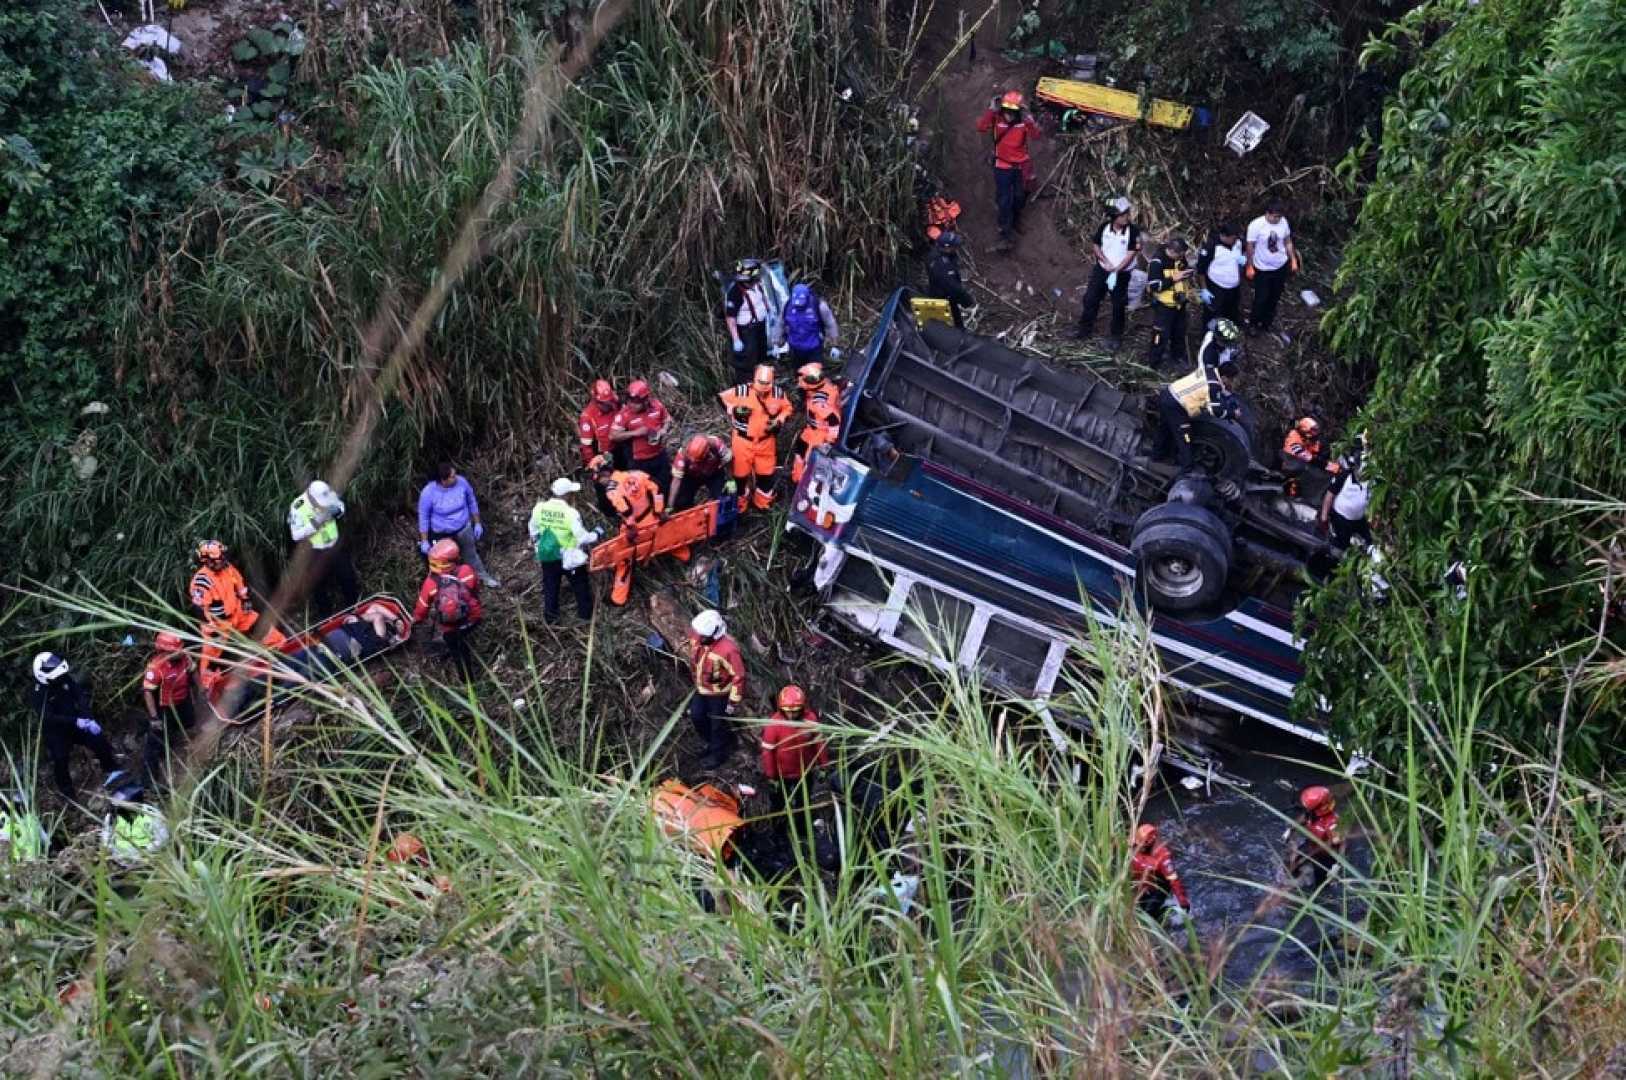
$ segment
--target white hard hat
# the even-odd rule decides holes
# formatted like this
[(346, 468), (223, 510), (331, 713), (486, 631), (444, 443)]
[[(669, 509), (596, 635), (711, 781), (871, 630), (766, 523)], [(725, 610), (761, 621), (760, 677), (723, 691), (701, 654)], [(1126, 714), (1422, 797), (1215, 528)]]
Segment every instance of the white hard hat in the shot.
[(582, 490), (579, 484), (567, 478), (562, 477), (552, 481), (551, 492), (556, 497), (562, 497), (578, 493)]
[(695, 616), (691, 623), (691, 628), (700, 638), (708, 640), (722, 636), (726, 631), (726, 625), (723, 618), (719, 612), (713, 609), (706, 609)]
[(324, 480), (316, 479), (311, 482), (306, 489), (306, 493), (310, 500), (322, 506), (330, 506), (337, 499), (333, 490)]
[(41, 652), (35, 656), (32, 666), (34, 678), (42, 685), (46, 685), (69, 672), (69, 665), (62, 657), (50, 652)]

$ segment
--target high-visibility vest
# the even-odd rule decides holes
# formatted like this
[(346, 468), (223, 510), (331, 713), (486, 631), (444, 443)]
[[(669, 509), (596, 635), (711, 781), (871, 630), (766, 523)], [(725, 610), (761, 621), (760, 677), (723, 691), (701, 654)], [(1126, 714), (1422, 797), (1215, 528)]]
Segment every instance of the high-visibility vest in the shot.
[[(303, 493), (290, 504), (289, 521), (291, 532), (296, 525), (306, 528), (313, 528), (318, 515), (307, 494)], [(314, 531), (309, 537), (309, 542), (314, 549), (323, 550), (330, 548), (339, 541), (339, 530), (337, 518), (333, 517)]]
[(560, 554), (577, 546), (575, 526), (581, 519), (576, 511), (562, 498), (551, 498), (537, 503), (533, 508), (530, 523), (530, 531), (539, 537), (545, 532), (551, 533), (557, 542)]
[(0, 843), (5, 843), (10, 862), (23, 862), (36, 860), (45, 857), (46, 838), (38, 817), (32, 813), (18, 814), (9, 814), (0, 819)]
[(157, 814), (150, 810), (144, 809), (130, 815), (114, 815), (110, 828), (105, 835), (106, 848), (115, 860), (128, 863), (139, 862), (160, 845), (167, 837), (167, 832)]
[(1199, 365), (1195, 371), (1170, 383), (1168, 387), (1169, 392), (1181, 405), (1188, 416), (1195, 418), (1207, 410), (1211, 402), (1210, 374), (1205, 366)]

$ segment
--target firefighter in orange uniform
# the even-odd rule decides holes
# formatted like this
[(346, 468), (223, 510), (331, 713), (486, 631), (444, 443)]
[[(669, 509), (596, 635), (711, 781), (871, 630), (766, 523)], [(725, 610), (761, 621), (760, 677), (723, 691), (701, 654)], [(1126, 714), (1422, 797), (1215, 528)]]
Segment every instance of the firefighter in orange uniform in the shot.
[[(609, 455), (598, 455), (591, 464), (596, 482), (603, 484), (614, 514), (622, 523), (622, 533), (627, 545), (626, 553), (613, 569), (611, 603), (619, 607), (629, 600), (633, 574), (632, 568), (641, 548), (646, 559), (656, 540), (656, 532), (665, 515), (665, 498), (647, 474), (636, 470), (615, 470)], [(669, 553), (679, 561), (688, 562), (691, 550), (685, 545)]]
[(791, 478), (793, 483), (799, 483), (805, 467), (807, 457), (815, 448), (836, 443), (840, 437), (842, 401), (839, 387), (825, 377), (822, 364), (814, 362), (802, 366), (797, 372), (798, 386), (803, 393), (805, 413), (805, 423), (799, 437), (803, 448), (794, 456)]
[(1139, 908), (1155, 920), (1161, 920), (1167, 899), (1171, 894), (1182, 909), (1190, 911), (1190, 901), (1173, 863), (1172, 856), (1167, 846), (1159, 842), (1158, 828), (1152, 824), (1142, 824), (1136, 830), (1130, 868), (1131, 878)]
[(758, 365), (751, 383), (738, 385), (718, 395), (734, 428), (732, 443), (734, 476), (741, 486), (739, 507), (742, 512), (749, 507), (766, 510), (772, 506), (777, 452), (777, 435), (792, 413), (792, 407), (784, 392), (775, 386), (775, 372), (771, 365)]
[(1321, 426), (1314, 417), (1303, 417), (1297, 421), (1285, 436), (1281, 452), (1282, 470), (1288, 477), (1283, 490), (1290, 497), (1299, 494), (1298, 478), (1311, 468), (1322, 468), (1332, 475), (1340, 471), (1339, 463), (1330, 461), (1330, 450), (1322, 440)]
[[(216, 539), (198, 544), (197, 556), (201, 564), (194, 573), (190, 585), (190, 599), (202, 616), (201, 635), (204, 639), (199, 666), (199, 676), (206, 690), (211, 690), (224, 676), (224, 671), (211, 671), (211, 663), (220, 657), (223, 650), (218, 642), (236, 631), (248, 635), (256, 625), (260, 614), (253, 609), (250, 592), (239, 570), (226, 559), (226, 545)], [(286, 639), (276, 627), (271, 627), (261, 641), (267, 648), (274, 648)]]

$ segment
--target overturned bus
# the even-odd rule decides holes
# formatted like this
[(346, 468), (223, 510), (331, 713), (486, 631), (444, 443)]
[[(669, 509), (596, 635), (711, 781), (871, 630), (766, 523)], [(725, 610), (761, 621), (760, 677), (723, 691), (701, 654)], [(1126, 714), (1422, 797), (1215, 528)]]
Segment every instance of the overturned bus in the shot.
[(1144, 397), (1119, 390), (1084, 370), (1051, 368), (1038, 358), (938, 322), (917, 323), (903, 288), (891, 297), (868, 348), (850, 367), (842, 440), (812, 458), (790, 505), (789, 526), (820, 545), (814, 579), (831, 611), (847, 625), (923, 662), (975, 669), (1000, 689), (1042, 702), (1054, 691), (1086, 619), (1113, 626), (1129, 603), (1144, 611), (1166, 681), (1200, 700), (1317, 742), (1327, 741), (1320, 724), (1294, 721), (1289, 706), (1302, 672), (1290, 605), (1310, 561), (1325, 556), (1325, 545), (1305, 511), (1284, 501), (1282, 477), (1255, 460), (1249, 423), (1205, 417), (1193, 425), (1194, 468), (1184, 474), (1147, 456), (1155, 421)]

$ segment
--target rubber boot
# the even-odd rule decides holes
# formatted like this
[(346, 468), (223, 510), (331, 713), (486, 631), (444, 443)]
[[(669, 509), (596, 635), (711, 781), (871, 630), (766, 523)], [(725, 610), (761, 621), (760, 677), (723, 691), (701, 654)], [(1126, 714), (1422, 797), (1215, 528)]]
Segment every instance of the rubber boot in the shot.
[(611, 603), (615, 606), (623, 606), (629, 601), (633, 575), (632, 568), (632, 560), (629, 558), (614, 565), (611, 595)]

